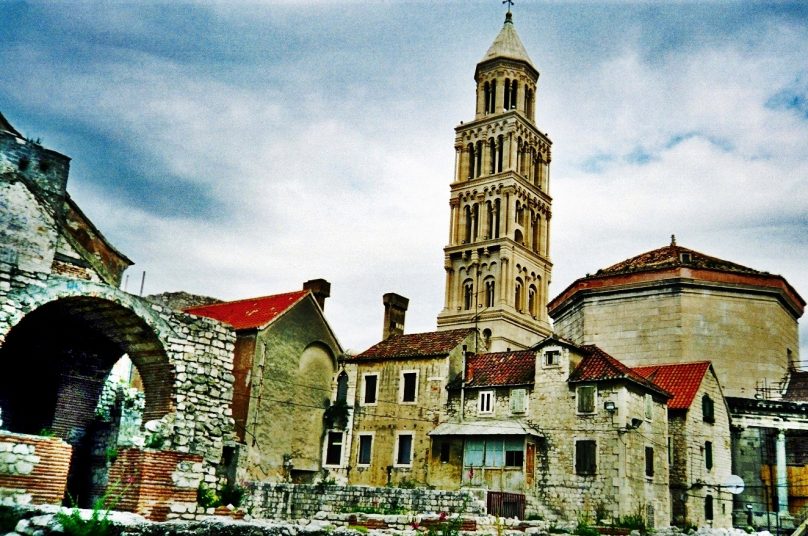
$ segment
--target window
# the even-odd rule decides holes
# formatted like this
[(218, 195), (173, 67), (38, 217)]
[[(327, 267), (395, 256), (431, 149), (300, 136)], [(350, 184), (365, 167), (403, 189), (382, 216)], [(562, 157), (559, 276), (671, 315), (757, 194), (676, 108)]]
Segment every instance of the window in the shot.
[(714, 403), (712, 399), (708, 395), (704, 395), (702, 399), (702, 404), (703, 418), (704, 422), (711, 423), (715, 423), (714, 410)]
[(463, 462), (465, 466), (478, 467), (523, 467), (524, 457), (524, 442), (523, 438), (502, 439), (494, 438), (486, 439), (467, 439), (464, 446), (464, 455)]
[(516, 439), (514, 440), (507, 440), (504, 442), (505, 456), (505, 467), (523, 467), (524, 459), (524, 443), (522, 439)]
[(402, 372), (400, 386), (400, 401), (403, 403), (416, 403), (418, 373), (415, 371), (409, 371), (407, 372)]
[(590, 414), (595, 413), (596, 401), (596, 386), (590, 385), (580, 386), (576, 389), (577, 403), (577, 412), (580, 414)]
[(400, 433), (397, 437), (395, 460), (395, 466), (411, 466), (412, 460), (413, 434), (409, 433)]
[(549, 350), (544, 352), (544, 366), (558, 366), (560, 363), (560, 350)]
[(342, 371), (339, 375), (337, 379), (337, 385), (336, 402), (341, 403), (347, 403), (348, 380), (348, 376), (346, 372)]
[(653, 477), (654, 473), (654, 452), (653, 447), (645, 447), (645, 475), (648, 477)]
[(358, 452), (357, 465), (370, 465), (371, 463), (372, 450), (373, 436), (370, 434), (359, 434), (359, 447)]
[(489, 414), (493, 413), (495, 395), (494, 391), (482, 391), (479, 393), (478, 404), (478, 413), (483, 414)]
[(713, 508), (713, 496), (708, 494), (705, 498), (704, 508), (705, 518), (706, 520), (711, 521), (714, 519)]
[(527, 390), (522, 388), (517, 389), (511, 389), (510, 394), (510, 409), (511, 413), (516, 414), (521, 414), (526, 412)]
[(338, 466), (341, 464), (343, 433), (335, 431), (329, 431), (327, 435), (326, 456), (325, 465)]
[(467, 280), (464, 284), (464, 309), (469, 311), (472, 307), (474, 298), (473, 282), (471, 280)]
[(704, 456), (705, 466), (707, 470), (711, 470), (713, 466), (713, 450), (711, 441), (706, 441), (704, 445)]
[(653, 396), (650, 394), (645, 394), (644, 406), (645, 410), (645, 420), (651, 421), (653, 417)]
[(377, 402), (377, 394), (378, 376), (375, 374), (365, 374), (363, 377), (363, 388), (362, 401), (364, 405), (375, 405)]
[(492, 278), (485, 281), (485, 307), (493, 307), (495, 300), (495, 282), (493, 278)]
[(595, 475), (597, 466), (596, 459), (596, 441), (592, 440), (579, 440), (575, 442), (575, 470), (577, 475)]
[(443, 441), (440, 445), (440, 459), (441, 463), (448, 463), (450, 459), (450, 447), (451, 445), (449, 441)]

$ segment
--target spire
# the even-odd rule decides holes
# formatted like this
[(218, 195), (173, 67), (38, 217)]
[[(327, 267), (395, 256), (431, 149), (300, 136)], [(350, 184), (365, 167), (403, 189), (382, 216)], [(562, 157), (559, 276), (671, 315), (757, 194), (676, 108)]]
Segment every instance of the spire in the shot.
[(515, 29), (509, 5), (504, 24), (502, 29), (480, 62), (481, 63), (497, 58), (506, 58), (525, 62), (533, 68), (533, 65)]

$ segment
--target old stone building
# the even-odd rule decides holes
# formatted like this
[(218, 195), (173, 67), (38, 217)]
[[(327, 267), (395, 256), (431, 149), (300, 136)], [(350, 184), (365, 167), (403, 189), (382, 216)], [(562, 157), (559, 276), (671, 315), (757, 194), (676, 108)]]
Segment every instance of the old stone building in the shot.
[[(66, 192), (70, 159), (25, 138), (0, 115), (0, 357), (5, 367), (0, 379), (0, 402), (4, 443), (29, 445), (35, 451), (29, 461), (50, 468), (49, 462), (69, 465), (68, 492), (82, 504), (87, 504), (92, 495), (94, 467), (105, 462), (97, 444), (95, 410), (106, 377), (117, 360), (127, 354), (141, 374), (145, 395), (144, 421), (153, 421), (153, 442), (176, 453), (171, 471), (178, 471), (177, 463), (190, 463), (182, 469), (188, 488), (194, 490), (201, 480), (216, 483), (215, 470), (220, 462), (224, 442), (232, 438), (233, 422), (227, 405), (232, 395), (232, 355), (234, 334), (217, 322), (172, 311), (117, 289), (123, 271), (132, 262), (115, 249), (92, 224)], [(35, 434), (54, 435), (68, 444), (68, 457), (50, 460), (43, 445), (27, 438)], [(34, 487), (11, 490), (23, 502), (38, 493)], [(0, 487), (15, 482), (4, 474)], [(58, 498), (58, 484), (47, 484)], [(132, 466), (128, 474), (140, 474)], [(33, 480), (32, 487), (44, 484)]]
[(466, 353), (475, 351), (477, 335), (471, 328), (412, 334), (394, 334), (365, 351), (346, 361), (345, 366), (352, 388), (348, 390), (352, 418), (344, 435), (341, 430), (333, 430), (334, 442), (327, 446), (324, 465), (331, 468), (352, 484), (380, 486), (393, 485), (425, 484), (428, 479), (428, 464), (431, 445), (429, 434), (441, 420), (441, 415), (447, 400), (447, 382), (461, 372)]
[(791, 365), (799, 361), (798, 320), (804, 312), (805, 301), (782, 276), (762, 272), (700, 253), (678, 245), (673, 240), (670, 245), (638, 255), (575, 281), (549, 303), (549, 313), (553, 319), (556, 333), (579, 344), (596, 344), (630, 366), (641, 366), (657, 362), (684, 362), (710, 360), (727, 396), (753, 397), (761, 385), (782, 383)]
[(722, 527), (727, 528), (732, 526), (733, 497), (727, 487), (732, 473), (730, 415), (721, 387), (710, 362), (698, 362), (638, 367), (633, 370), (674, 395), (668, 404), (671, 510), (673, 523), (682, 526), (686, 525)]
[[(188, 313), (221, 321), (233, 327), (236, 332), (233, 374), (235, 378), (232, 405), (238, 443), (226, 447), (231, 464), (239, 468), (239, 480), (298, 481), (311, 481), (320, 470), (322, 457), (321, 445), (329, 440), (331, 433), (324, 428), (324, 415), (330, 404), (333, 380), (343, 351), (323, 313), (326, 298), (330, 295), (330, 283), (321, 279), (304, 282), (303, 290), (263, 297), (186, 308)], [(347, 381), (343, 374), (338, 381)]]
[(545, 306), (552, 266), (549, 255), (551, 204), (549, 188), (550, 139), (537, 128), (535, 120), (535, 98), (539, 75), (516, 32), (510, 12), (501, 31), (475, 69), (476, 107), (474, 120), (456, 126), (456, 154), (455, 175), (451, 183), (449, 244), (444, 248), (446, 278), (444, 307), (438, 317), (438, 329), (478, 328), (492, 351), (527, 348), (551, 332)]

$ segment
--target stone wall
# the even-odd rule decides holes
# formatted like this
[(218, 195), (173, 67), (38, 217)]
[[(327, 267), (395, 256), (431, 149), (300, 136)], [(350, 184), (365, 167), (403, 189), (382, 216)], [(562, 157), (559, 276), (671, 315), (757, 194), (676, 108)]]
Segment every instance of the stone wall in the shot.
[(243, 508), (250, 512), (253, 517), (271, 519), (292, 519), (312, 517), (318, 512), (340, 513), (359, 508), (377, 510), (381, 512), (392, 512), (401, 511), (419, 513), (429, 512), (468, 513), (485, 513), (484, 498), (475, 497), (472, 493), (464, 491), (443, 491), (419, 488), (413, 489), (346, 486), (252, 483), (249, 488)]
[(0, 505), (33, 503), (42, 504), (61, 504), (65, 491), (72, 447), (59, 438), (22, 435), (0, 431)]

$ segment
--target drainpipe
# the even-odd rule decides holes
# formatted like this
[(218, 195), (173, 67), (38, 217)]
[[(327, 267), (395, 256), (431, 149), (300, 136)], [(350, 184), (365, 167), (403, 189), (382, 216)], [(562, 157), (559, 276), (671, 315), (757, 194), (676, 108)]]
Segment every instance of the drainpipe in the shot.
[(462, 351), (461, 376), (460, 397), (460, 422), (464, 422), (465, 391), (465, 374), (467, 354), (467, 346), (463, 344)]
[(788, 514), (788, 489), (786, 459), (786, 444), (785, 431), (779, 428), (777, 435), (776, 442), (776, 477), (777, 485), (778, 515)]

